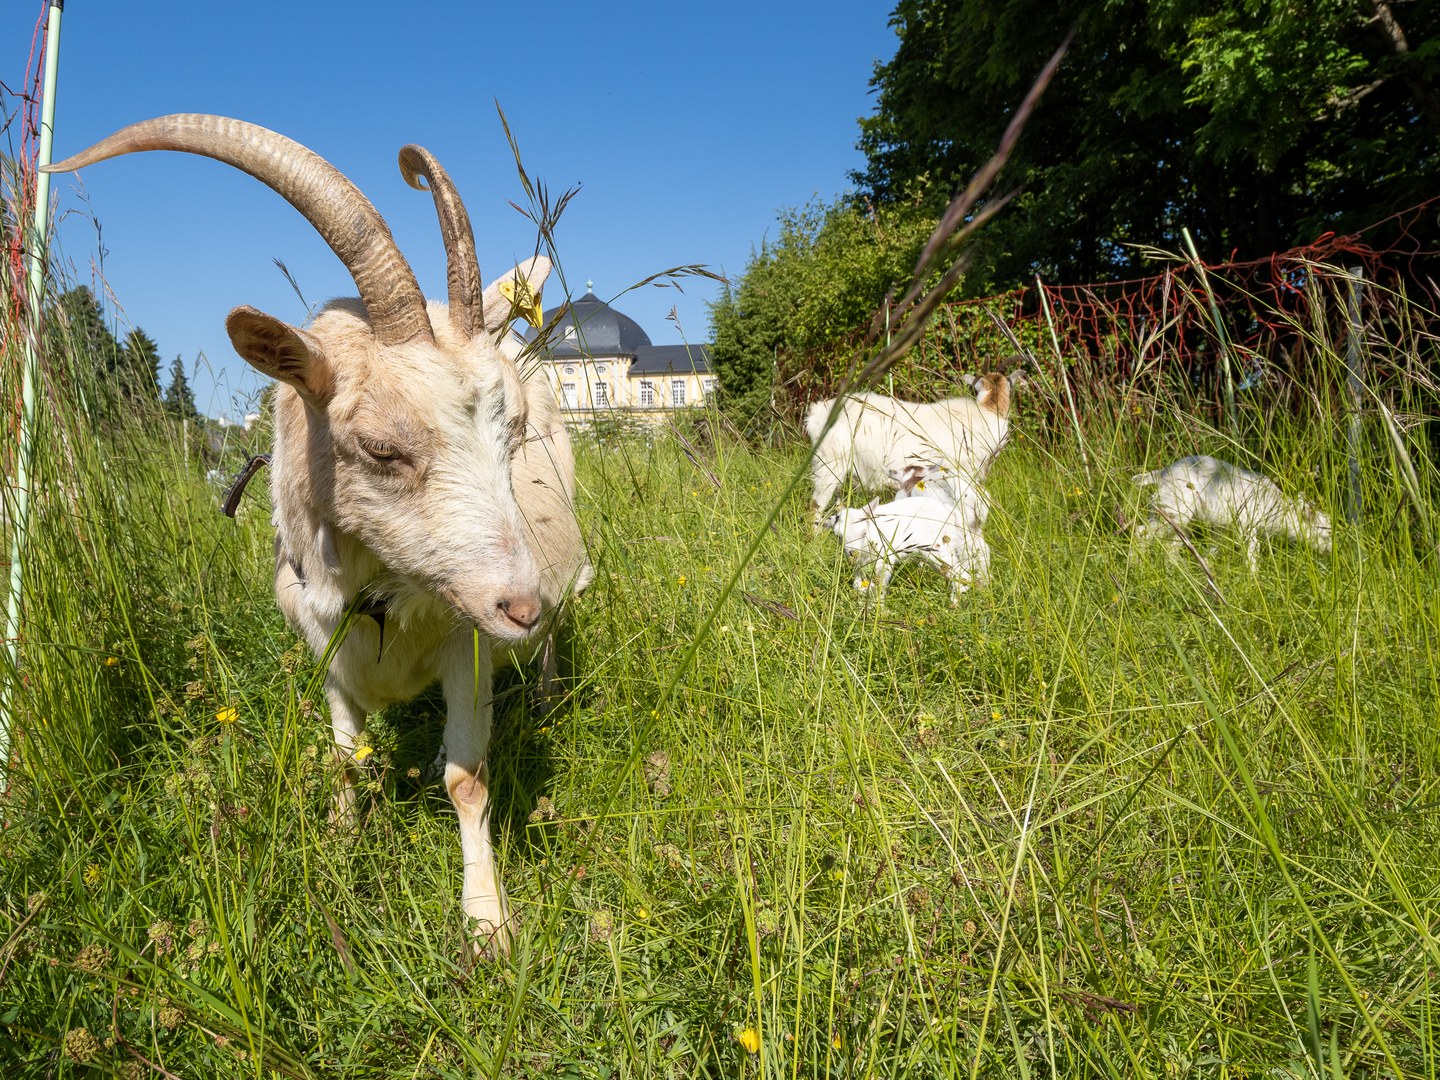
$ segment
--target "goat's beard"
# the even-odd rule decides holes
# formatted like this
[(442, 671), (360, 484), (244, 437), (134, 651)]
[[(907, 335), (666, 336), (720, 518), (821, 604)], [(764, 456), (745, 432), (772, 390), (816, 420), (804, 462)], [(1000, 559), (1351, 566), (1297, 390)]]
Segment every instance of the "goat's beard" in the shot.
[(396, 628), (402, 630), (415, 623), (450, 620), (457, 629), (466, 622), (454, 608), (434, 592), (402, 575), (387, 573), (372, 581), (365, 591), (366, 595), (384, 604), (387, 619), (393, 622)]

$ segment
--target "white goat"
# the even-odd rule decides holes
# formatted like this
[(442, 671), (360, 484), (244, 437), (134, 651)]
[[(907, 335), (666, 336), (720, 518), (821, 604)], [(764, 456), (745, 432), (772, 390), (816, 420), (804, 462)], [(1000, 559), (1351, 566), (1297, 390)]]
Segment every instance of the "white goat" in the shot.
[(902, 470), (909, 464), (936, 463), (980, 483), (1008, 437), (1012, 377), (993, 371), (977, 380), (975, 398), (955, 398), (927, 404), (919, 404), (864, 391), (844, 398), (835, 424), (828, 432), (823, 429), (835, 400), (814, 402), (806, 412), (805, 427), (815, 451), (811, 465), (814, 490), (812, 498), (817, 523), (830, 504), (839, 485), (852, 473), (860, 485), (870, 490), (891, 485), (890, 470)]
[[(535, 642), (561, 597), (589, 580), (589, 567), (572, 507), (573, 461), (552, 393), (544, 379), (524, 380), (496, 343), (516, 312), (498, 282), (482, 293), (469, 219), (448, 177), (425, 151), (412, 146), (401, 151), (401, 171), (413, 186), (429, 181), (446, 244), (450, 304), (426, 303), (412, 271), (375, 208), (336, 168), (292, 140), (250, 124), (213, 116), (178, 114), (132, 125), (50, 169), (64, 172), (132, 151), (166, 149), (210, 156), (240, 169), (276, 190), (308, 219), (352, 273), (360, 298), (333, 301), (303, 330), (246, 306), (231, 311), (226, 328), (239, 355), (278, 382), (271, 476), (276, 536), (276, 595), (284, 615), (320, 656), (337, 640), (325, 682), (343, 781), (337, 799), (337, 818), (354, 820), (355, 749), (368, 713), (413, 697), (438, 678), (447, 702), (445, 782), (459, 819), (463, 860), (463, 909), (476, 922), (477, 949), (509, 950), (512, 929), (505, 894), (495, 874), (486, 755), (492, 728), (492, 657)], [(536, 258), (507, 276), (510, 291), (532, 299), (550, 269)]]
[(973, 531), (982, 530), (987, 519), (990, 507), (989, 498), (982, 487), (962, 474), (951, 471), (940, 465), (915, 463), (907, 466), (902, 470), (890, 469), (887, 476), (896, 488), (895, 501), (926, 496), (960, 509), (962, 522)]
[(1143, 540), (1166, 539), (1176, 544), (1175, 530), (1184, 530), (1194, 522), (1234, 528), (1246, 542), (1247, 560), (1252, 572), (1258, 568), (1257, 553), (1260, 535), (1283, 533), (1327, 553), (1331, 546), (1331, 523), (1326, 515), (1301, 498), (1286, 496), (1269, 478), (1209, 456), (1188, 456), (1160, 469), (1136, 475), (1131, 481), (1139, 487), (1152, 487), (1149, 517), (1135, 525), (1136, 536)]
[(862, 508), (842, 508), (828, 517), (824, 522), (841, 540), (846, 552), (860, 564), (854, 584), (860, 590), (874, 589), (880, 602), (897, 563), (917, 560), (937, 570), (951, 582), (951, 605), (957, 604), (959, 593), (984, 583), (988, 574), (989, 550), (981, 533), (963, 524), (960, 507), (936, 499), (921, 497), (880, 504), (877, 498)]

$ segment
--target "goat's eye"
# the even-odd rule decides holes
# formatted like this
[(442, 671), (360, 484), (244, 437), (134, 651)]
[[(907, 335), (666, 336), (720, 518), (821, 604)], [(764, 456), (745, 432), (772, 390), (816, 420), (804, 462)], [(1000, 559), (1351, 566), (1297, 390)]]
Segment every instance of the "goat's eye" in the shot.
[(403, 456), (400, 450), (395, 444), (376, 439), (360, 439), (360, 445), (363, 451), (377, 462), (390, 463), (400, 460)]

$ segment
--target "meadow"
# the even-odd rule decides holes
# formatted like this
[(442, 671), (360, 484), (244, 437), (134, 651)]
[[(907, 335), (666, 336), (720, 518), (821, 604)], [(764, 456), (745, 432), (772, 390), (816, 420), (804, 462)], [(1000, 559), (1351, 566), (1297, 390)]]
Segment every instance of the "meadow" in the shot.
[[(253, 483), (232, 523), (190, 440), (164, 421), (102, 428), (58, 394), (46, 414), (41, 476), (70, 478), (40, 501), (27, 569), (27, 629), (0, 843), (0, 1073), (7, 1077), (744, 1077), (1327, 1076), (1434, 1077), (1440, 1070), (1440, 857), (1436, 557), (1417, 540), (1384, 434), (1365, 441), (1363, 517), (1346, 524), (1344, 421), (1252, 425), (1246, 442), (1287, 489), (1313, 497), (1337, 519), (1332, 552), (1273, 542), (1254, 576), (1226, 533), (1198, 536), (1197, 554), (1137, 550), (1117, 525), (1137, 513), (1129, 475), (1194, 450), (1241, 456), (1191, 415), (1159, 409), (1090, 425), (1087, 468), (1063, 431), (1043, 431), (1021, 397), (1011, 442), (991, 472), (992, 584), (949, 607), (943, 581), (914, 567), (899, 573), (882, 608), (857, 595), (837, 542), (809, 528), (804, 451), (748, 447), (716, 424), (578, 439), (580, 513), (599, 575), (571, 612), (567, 693), (547, 711), (529, 671), (501, 677), (492, 765), (499, 867), (522, 926), (510, 961), (474, 965), (458, 907), (459, 843), (449, 799), (425, 778), (440, 735), (439, 695), (388, 711), (370, 726), (359, 831), (328, 825), (333, 776), (319, 669), (273, 608), (268, 495)], [(1425, 463), (1420, 495), (1433, 506), (1434, 468)]]

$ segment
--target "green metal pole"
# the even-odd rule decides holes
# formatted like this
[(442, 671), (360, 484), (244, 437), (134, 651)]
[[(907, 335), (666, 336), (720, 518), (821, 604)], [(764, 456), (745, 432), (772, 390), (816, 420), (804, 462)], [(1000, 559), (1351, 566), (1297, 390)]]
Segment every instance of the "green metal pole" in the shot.
[(22, 406), (17, 454), (12, 485), (15, 501), (12, 525), (9, 584), (4, 635), (7, 658), (3, 696), (0, 700), (0, 777), (8, 777), (14, 697), (20, 675), (19, 643), (21, 628), (23, 569), (29, 526), (31, 488), (34, 483), (36, 389), (40, 380), (40, 332), (46, 263), (50, 175), (37, 169), (51, 163), (60, 33), (63, 0), (50, 0), (46, 40), (41, 122), (38, 147), (35, 202), (27, 258), (27, 292), (29, 333), (25, 336), (22, 381)]

